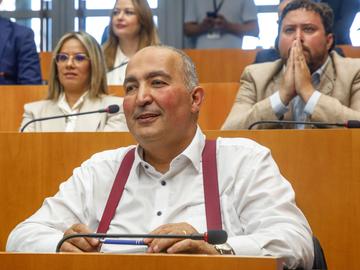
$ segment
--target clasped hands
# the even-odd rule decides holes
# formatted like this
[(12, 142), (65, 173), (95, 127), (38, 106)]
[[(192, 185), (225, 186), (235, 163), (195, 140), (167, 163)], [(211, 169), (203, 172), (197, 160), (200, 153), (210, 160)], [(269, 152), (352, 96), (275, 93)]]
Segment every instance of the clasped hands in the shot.
[(315, 90), (312, 84), (311, 76), (310, 71), (308, 67), (301, 42), (297, 39), (293, 41), (292, 46), (290, 50), (289, 57), (287, 61), (285, 72), (281, 83), (279, 92), (280, 96), (282, 102), (287, 106), (293, 98), (298, 94), (306, 104), (307, 102)]
[(201, 23), (201, 27), (203, 32), (207, 32), (215, 29), (222, 32), (226, 32), (228, 28), (228, 22), (225, 17), (221, 14), (217, 14), (217, 16), (215, 17), (205, 17), (203, 21)]
[[(148, 247), (147, 252), (150, 253), (168, 253), (173, 254), (177, 253), (198, 254), (212, 254), (217, 255), (218, 253), (212, 245), (202, 240), (180, 239), (160, 239), (162, 238), (154, 239), (147, 238), (143, 240)], [(100, 250), (101, 246), (99, 239), (91, 238), (73, 238), (63, 243), (60, 252), (97, 252)], [(180, 234), (180, 235), (197, 233), (194, 227), (187, 223), (176, 223), (172, 224), (166, 224), (161, 226), (149, 233), (150, 234)], [(65, 231), (64, 236), (71, 234), (84, 233), (93, 233), (85, 224), (75, 224)]]

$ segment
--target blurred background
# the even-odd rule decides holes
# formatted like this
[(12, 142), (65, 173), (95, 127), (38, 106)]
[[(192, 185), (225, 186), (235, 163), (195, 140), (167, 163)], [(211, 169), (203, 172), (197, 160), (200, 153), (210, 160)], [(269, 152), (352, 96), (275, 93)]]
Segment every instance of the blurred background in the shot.
[[(82, 30), (91, 34), (100, 42), (105, 27), (109, 22), (109, 16), (116, 0), (7, 0), (3, 0), (0, 10), (1, 15), (33, 29), (35, 34), (35, 40), (38, 51), (51, 51), (58, 40), (64, 33), (75, 30)], [(174, 46), (178, 48), (183, 48), (187, 47), (186, 39), (183, 34), (183, 21), (184, 5), (183, 0), (148, 0), (149, 4), (153, 11), (155, 21), (158, 27), (160, 37), (163, 43)], [(257, 8), (260, 31), (259, 38), (249, 37), (245, 37), (243, 43), (243, 49), (253, 49), (257, 47), (266, 48), (272, 47), (277, 34), (277, 6), (280, 0), (254, 0)], [(360, 46), (360, 11), (355, 18), (350, 31), (350, 36), (353, 46)]]

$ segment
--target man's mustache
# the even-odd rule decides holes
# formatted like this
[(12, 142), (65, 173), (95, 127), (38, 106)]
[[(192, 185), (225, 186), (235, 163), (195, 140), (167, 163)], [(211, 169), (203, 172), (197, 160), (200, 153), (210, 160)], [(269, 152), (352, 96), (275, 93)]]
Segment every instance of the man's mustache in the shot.
[(158, 109), (153, 109), (142, 107), (138, 107), (140, 108), (136, 108), (134, 113), (133, 114), (133, 118), (136, 119), (142, 115), (146, 114), (150, 114), (159, 115), (160, 113)]

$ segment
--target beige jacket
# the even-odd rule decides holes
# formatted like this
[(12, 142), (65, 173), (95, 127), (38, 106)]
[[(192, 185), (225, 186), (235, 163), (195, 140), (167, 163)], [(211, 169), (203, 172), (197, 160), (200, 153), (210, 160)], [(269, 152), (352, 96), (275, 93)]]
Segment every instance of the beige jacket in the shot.
[[(333, 52), (330, 54), (331, 60), (326, 67), (321, 77), (321, 81), (318, 89), (322, 94), (318, 102), (312, 115), (308, 117), (307, 121), (332, 122), (344, 122), (348, 120), (360, 120), (360, 59), (346, 58), (341, 57), (337, 53)], [(237, 94), (236, 99), (231, 111), (221, 129), (247, 129), (252, 123), (262, 120), (279, 120), (273, 111), (271, 106), (269, 97), (275, 92), (279, 90), (281, 80), (283, 75), (282, 68), (282, 61), (278, 60), (274, 62), (250, 65), (244, 71), (241, 77), (239, 90)], [(253, 128), (293, 128), (293, 126), (267, 125), (258, 125)], [(283, 120), (292, 120), (292, 110), (290, 109), (284, 116)]]
[[(115, 104), (119, 105), (120, 111), (114, 114), (102, 113), (97, 113), (78, 116), (76, 124), (75, 131), (79, 132), (84, 131), (84, 132), (107, 131), (128, 131), (128, 130), (123, 110), (123, 98), (112, 96), (102, 96), (101, 98), (93, 99), (85, 98), (83, 105), (81, 107), (80, 112), (84, 112), (98, 110), (107, 108), (110, 105)], [(57, 102), (49, 100), (42, 100), (26, 104), (25, 103), (23, 119), (21, 124), (21, 128), (28, 122), (33, 119), (38, 118), (61, 115), (65, 114), (59, 109)], [(65, 131), (66, 118), (60, 118), (58, 119), (54, 119), (43, 121), (34, 122), (27, 126), (24, 132), (58, 132)]]

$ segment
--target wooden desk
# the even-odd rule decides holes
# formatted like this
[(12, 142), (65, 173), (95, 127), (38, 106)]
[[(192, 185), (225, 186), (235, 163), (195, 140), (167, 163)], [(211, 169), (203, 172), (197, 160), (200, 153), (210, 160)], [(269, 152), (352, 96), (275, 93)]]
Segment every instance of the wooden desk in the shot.
[[(325, 251), (329, 269), (357, 269), (358, 244), (360, 240), (358, 230), (360, 223), (360, 130), (268, 130), (264, 131), (210, 131), (206, 132), (209, 138), (221, 137), (246, 137), (251, 138), (270, 148), (275, 159), (280, 168), (282, 173), (291, 183), (296, 193), (296, 201), (308, 219), (315, 235), (319, 238)], [(39, 208), (45, 197), (53, 195), (58, 189), (59, 183), (67, 179), (71, 174), (73, 169), (78, 166), (96, 152), (134, 143), (134, 140), (129, 133), (37, 133), (29, 134), (7, 133), (0, 133), (0, 218), (2, 225), (0, 232), (0, 250), (4, 250), (8, 234), (16, 224), (28, 217)]]
[(134, 254), (42, 254), (0, 253), (0, 263), (2, 269), (41, 270), (83, 270), (90, 270), (94, 269), (99, 270), (119, 269), (124, 270), (160, 270), (164, 269), (181, 270), (231, 270), (235, 269), (244, 270), (282, 270), (282, 260), (271, 257), (250, 257), (228, 256), (185, 255)]
[[(7, 85), (5, 86), (0, 86), (0, 113), (3, 117), (0, 118), (0, 131), (13, 132), (18, 132), (22, 119), (25, 104), (31, 102), (47, 98), (48, 85)], [(237, 91), (239, 87), (239, 83), (207, 83), (201, 84), (205, 89), (205, 97), (199, 117), (199, 124), (204, 130), (213, 129), (220, 129), (232, 107)], [(124, 96), (124, 90), (122, 86), (119, 85), (115, 86), (113, 85), (108, 88), (110, 95), (120, 96)]]
[(213, 82), (239, 82), (241, 74), (246, 66), (253, 63), (254, 61), (257, 50), (228, 49), (185, 49), (184, 51), (190, 56), (194, 63), (195, 63), (200, 82), (202, 83)]
[(234, 103), (236, 95), (238, 91), (240, 84), (237, 82), (229, 82), (227, 83), (202, 83), (201, 85), (205, 90), (205, 96), (200, 112), (198, 122), (200, 126), (203, 130), (220, 130), (221, 126), (225, 121)]
[[(209, 50), (191, 49), (187, 49), (183, 50), (192, 58), (196, 65), (200, 80), (201, 83), (210, 82), (239, 82), (240, 76), (245, 66), (253, 63), (256, 54), (256, 50), (228, 49), (213, 49)], [(41, 68), (42, 80), (46, 82), (49, 80), (52, 56), (52, 52), (40, 52), (39, 55)]]
[[(44, 99), (46, 99), (48, 90), (48, 85), (0, 85), (0, 113), (3, 117), (0, 118), (0, 131), (13, 132), (17, 132), (19, 129), (24, 111), (24, 104)], [(124, 96), (123, 87), (121, 86), (109, 86), (108, 90), (111, 95)]]
[(360, 58), (360, 48), (359, 46), (343, 45), (337, 45), (337, 47), (340, 47), (343, 51), (346, 57), (355, 58)]
[(40, 62), (41, 72), (42, 81), (46, 83), (49, 81), (51, 66), (52, 57), (52, 52), (47, 52), (40, 52), (39, 55)]
[[(209, 50), (193, 49), (185, 49), (184, 51), (190, 56), (196, 65), (200, 80), (200, 82), (239, 82), (241, 73), (246, 66), (253, 63), (257, 50), (227, 49), (213, 49)], [(49, 79), (52, 56), (52, 52), (40, 52), (39, 54), (42, 78), (46, 83)], [(360, 47), (345, 45), (337, 45), (341, 47), (347, 57), (360, 58)]]
[(15, 132), (18, 131), (22, 120), (22, 116), (24, 112), (24, 105), (27, 103), (39, 100), (46, 99), (48, 86), (44, 85), (0, 85), (0, 115), (2, 115), (0, 118), (0, 131), (11, 131)]

